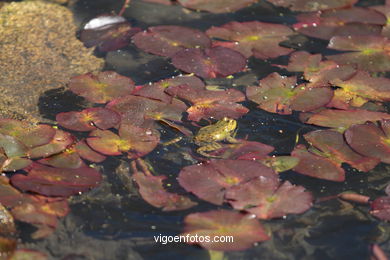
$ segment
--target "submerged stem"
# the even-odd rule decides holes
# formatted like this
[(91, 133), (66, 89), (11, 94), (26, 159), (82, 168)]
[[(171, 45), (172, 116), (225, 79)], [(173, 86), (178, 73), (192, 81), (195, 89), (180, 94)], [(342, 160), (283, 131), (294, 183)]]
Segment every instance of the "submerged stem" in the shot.
[(120, 16), (122, 16), (126, 9), (129, 7), (131, 0), (125, 0), (125, 1), (121, 9), (118, 14)]

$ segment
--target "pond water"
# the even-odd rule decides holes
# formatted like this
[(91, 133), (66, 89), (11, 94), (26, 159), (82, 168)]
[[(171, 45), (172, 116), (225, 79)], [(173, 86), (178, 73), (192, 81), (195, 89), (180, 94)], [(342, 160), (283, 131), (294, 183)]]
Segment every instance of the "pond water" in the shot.
[[(32, 228), (26, 224), (21, 224), (22, 243), (25, 247), (37, 249), (46, 253), (53, 259), (209, 259), (209, 253), (200, 247), (181, 243), (158, 244), (152, 237), (160, 235), (176, 235), (182, 233), (184, 217), (191, 213), (212, 210), (218, 207), (191, 196), (200, 205), (185, 211), (164, 212), (149, 205), (138, 196), (136, 186), (126, 183), (126, 177), (130, 169), (130, 160), (117, 155), (97, 165), (105, 177), (100, 187), (71, 199), (71, 213), (62, 220), (54, 234), (45, 239), (35, 240), (29, 238)], [(301, 185), (313, 193), (316, 201), (311, 209), (300, 215), (289, 215), (285, 218), (263, 221), (265, 228), (271, 232), (272, 238), (243, 251), (225, 252), (226, 259), (314, 259), (318, 260), (339, 259), (370, 259), (370, 244), (381, 243), (381, 248), (390, 253), (388, 233), (389, 225), (369, 215), (367, 206), (361, 206), (334, 199), (322, 199), (348, 190), (375, 197), (383, 194), (384, 185), (390, 181), (389, 165), (381, 164), (368, 173), (358, 172), (346, 165), (346, 182), (334, 182), (311, 178), (289, 171), (282, 173), (280, 177), (297, 185)], [(264, 1), (230, 14), (214, 14), (203, 12), (184, 12), (180, 5), (166, 6), (133, 0), (123, 16), (135, 26), (143, 29), (158, 25), (182, 25), (205, 31), (212, 26), (219, 26), (231, 21), (259, 21), (290, 25), (296, 22), (295, 13), (283, 8), (277, 8)], [(321, 128), (301, 123), (296, 112), (289, 116), (278, 115), (256, 108), (256, 104), (247, 101), (243, 103), (251, 111), (239, 119), (237, 136), (275, 146), (275, 155), (287, 155), (293, 150), (297, 136)], [(137, 85), (141, 85), (181, 74), (171, 63), (169, 59), (146, 53), (131, 45), (116, 51), (95, 54), (105, 58), (105, 70), (113, 70), (134, 80)], [(159, 146), (144, 159), (153, 166), (156, 172), (168, 174), (170, 183), (174, 183), (181, 167), (194, 164), (182, 155), (195, 147), (189, 143), (182, 145)], [(248, 63), (249, 71), (236, 74), (234, 79), (210, 79), (206, 81), (208, 85), (234, 86), (240, 90), (273, 72), (289, 75), (291, 74), (270, 64), (289, 62), (287, 55), (275, 59), (265, 61), (251, 57)], [(57, 113), (66, 111), (79, 110), (85, 106), (81, 99), (70, 92), (51, 90), (40, 98), (40, 112), (45, 118), (54, 119)], [(98, 15), (120, 10), (123, 1), (95, 0), (78, 0), (71, 8), (79, 25)], [(326, 48), (328, 41), (297, 35), (281, 45), (315, 53), (330, 54), (336, 52)], [(161, 126), (162, 139), (167, 141), (179, 134), (168, 127)], [(358, 6), (381, 5), (384, 1), (359, 1)], [(176, 185), (172, 190), (185, 191)], [(226, 205), (218, 208), (230, 208)]]

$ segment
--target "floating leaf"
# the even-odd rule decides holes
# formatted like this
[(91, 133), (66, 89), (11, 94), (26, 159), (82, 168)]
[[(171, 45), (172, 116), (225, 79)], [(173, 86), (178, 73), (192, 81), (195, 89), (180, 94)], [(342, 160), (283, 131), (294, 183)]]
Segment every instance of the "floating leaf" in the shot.
[(273, 157), (268, 157), (261, 160), (260, 161), (267, 166), (271, 168), (275, 171), (279, 173), (282, 172), (292, 169), (299, 163), (299, 159), (295, 157), (289, 156), (271, 156)]
[(390, 221), (390, 197), (388, 196), (384, 197), (380, 197), (374, 200), (371, 204), (371, 209), (370, 213), (374, 216), (382, 220), (386, 221)]
[(92, 102), (97, 103), (105, 103), (113, 99), (130, 94), (134, 88), (134, 83), (129, 77), (122, 76), (117, 73), (113, 71), (104, 71), (96, 74), (88, 73), (71, 78), (69, 85), (70, 90), (76, 94), (81, 96)]
[(312, 177), (327, 180), (341, 182), (345, 181), (345, 173), (338, 163), (328, 158), (314, 154), (310, 152), (302, 145), (297, 145), (291, 154), (293, 156), (299, 158), (299, 162), (297, 166), (294, 167), (294, 171)]
[(233, 21), (220, 27), (212, 27), (206, 32), (210, 37), (223, 40), (214, 42), (212, 46), (221, 46), (229, 48), (239, 52), (247, 58), (253, 55), (257, 58), (262, 59), (275, 58), (282, 55), (286, 55), (290, 53), (292, 49), (279, 46), (279, 43), (283, 41), (288, 40), (288, 36), (292, 35), (293, 31), (288, 27), (284, 25), (260, 22), (256, 21), (250, 22), (245, 22), (241, 23)]
[(288, 77), (282, 76), (275, 72), (262, 79), (258, 87), (252, 86), (247, 87), (246, 94), (249, 100), (256, 102), (259, 106), (261, 108), (269, 112), (283, 114), (291, 114), (292, 110), (305, 111), (309, 111), (314, 110), (328, 103), (331, 99), (333, 95), (333, 91), (329, 88), (325, 87), (311, 88), (304, 85), (296, 86), (296, 77)]
[(159, 26), (149, 27), (146, 31), (140, 32), (133, 36), (133, 41), (136, 46), (141, 49), (147, 52), (162, 56), (171, 57), (180, 50), (192, 48), (202, 48), (202, 49), (211, 47), (211, 41), (206, 34), (201, 31), (194, 29), (181, 26), (166, 25), (164, 26)]
[(317, 149), (321, 150), (321, 154), (330, 159), (336, 162), (340, 163), (344, 162), (349, 164), (355, 168), (361, 171), (367, 172), (373, 169), (379, 162), (379, 160), (371, 157), (365, 157), (357, 153), (350, 148), (345, 141), (343, 135), (339, 132), (332, 130), (318, 130), (307, 133), (303, 137), (312, 145)]
[(180, 86), (170, 87), (165, 91), (169, 94), (189, 102), (193, 105), (187, 109), (188, 119), (194, 121), (198, 121), (202, 118), (209, 118), (222, 119), (223, 117), (238, 118), (248, 112), (249, 110), (243, 106), (235, 102), (245, 101), (245, 95), (236, 89), (229, 89), (222, 91), (216, 91), (206, 90), (206, 88), (196, 87), (188, 85), (178, 85)]
[(42, 164), (48, 165), (59, 168), (71, 168), (75, 169), (80, 167), (83, 165), (83, 161), (81, 159), (79, 155), (74, 147), (71, 147), (60, 153), (40, 160), (38, 162)]
[[(390, 3), (386, 3), (385, 5), (377, 6), (371, 6), (370, 8), (375, 10), (381, 13), (386, 16), (387, 21), (389, 20), (390, 14)], [(388, 22), (383, 26), (382, 31), (382, 36), (388, 37), (389, 39), (390, 35), (390, 25)]]
[(305, 192), (303, 186), (295, 186), (287, 181), (280, 186), (278, 181), (271, 183), (263, 178), (259, 178), (244, 184), (233, 187), (227, 192), (226, 197), (235, 209), (245, 210), (256, 215), (259, 219), (268, 219), (282, 217), (288, 214), (299, 214), (309, 209), (312, 205), (313, 198), (310, 192)]
[(28, 122), (11, 119), (0, 119), (0, 133), (11, 136), (15, 138), (29, 148), (31, 148), (49, 143), (55, 135), (55, 130), (52, 126), (41, 124), (37, 125), (26, 123)]
[(90, 137), (86, 140), (89, 146), (94, 150), (106, 155), (120, 155), (123, 153), (127, 153), (129, 158), (137, 158), (145, 155), (153, 150), (157, 145), (159, 141), (159, 137), (154, 130), (142, 128), (135, 126), (127, 124), (122, 124), (119, 130), (119, 135), (107, 130), (96, 130), (90, 133)]
[(127, 46), (130, 42), (132, 36), (141, 30), (140, 28), (132, 28), (130, 24), (124, 17), (116, 15), (102, 15), (92, 19), (85, 25), (83, 29), (80, 33), (80, 39), (84, 44), (87, 48), (95, 46), (101, 51), (104, 52), (113, 51), (121, 48)]
[(172, 64), (177, 68), (184, 71), (184, 72), (193, 73), (198, 76), (204, 78), (209, 78), (224, 77), (244, 70), (247, 60), (239, 52), (226, 48), (217, 46), (209, 49), (201, 49), (197, 48), (185, 49), (178, 52), (172, 57)]
[(319, 112), (309, 117), (307, 121), (308, 124), (312, 124), (325, 127), (329, 127), (334, 128), (338, 131), (343, 132), (352, 125), (357, 124), (365, 123), (367, 121), (377, 121), (383, 119), (390, 119), (390, 115), (386, 113), (368, 111), (366, 110), (337, 110), (327, 109)]
[(166, 176), (148, 176), (140, 172), (135, 172), (132, 177), (139, 186), (139, 191), (143, 199), (150, 204), (155, 207), (160, 208), (164, 211), (183, 210), (190, 208), (198, 204), (192, 201), (188, 198), (174, 193), (167, 192), (163, 186), (163, 182), (166, 178)]
[[(345, 131), (345, 138), (348, 143), (354, 150), (363, 155), (380, 159), (381, 161), (386, 163), (390, 163), (390, 136), (383, 130), (372, 122), (366, 122), (368, 123), (354, 125)], [(381, 122), (382, 128), (387, 128), (390, 123), (390, 120), (382, 120)]]
[(28, 175), (17, 174), (12, 176), (11, 179), (12, 184), (21, 190), (33, 192), (48, 196), (60, 196), (65, 197), (89, 190), (91, 188), (96, 187), (101, 182), (102, 176), (97, 170), (86, 166), (81, 167), (77, 169), (55, 168), (46, 166), (39, 164), (35, 164), (28, 171)]
[(333, 36), (328, 46), (329, 48), (344, 51), (350, 51), (345, 53), (327, 56), (328, 59), (333, 60), (340, 64), (355, 64), (360, 69), (375, 72), (390, 71), (390, 55), (388, 52), (390, 40), (385, 37), (379, 36), (360, 36), (352, 35), (350, 36)]
[(44, 145), (38, 146), (32, 149), (28, 152), (28, 156), (31, 158), (35, 158), (46, 157), (59, 153), (63, 151), (71, 145), (75, 141), (75, 137), (73, 136), (69, 133), (57, 129), (53, 138), (50, 142), (50, 143)]
[(196, 165), (186, 166), (180, 172), (178, 179), (181, 186), (189, 192), (193, 193), (200, 198), (209, 202), (220, 205), (224, 202), (224, 197), (229, 188), (249, 181), (259, 177), (266, 179), (276, 180), (277, 178), (273, 170), (255, 161), (239, 160), (219, 160), (217, 161), (213, 161)]
[(91, 162), (99, 163), (100, 162), (104, 161), (106, 158), (106, 156), (104, 156), (94, 151), (88, 146), (84, 140), (80, 141), (75, 145), (75, 148), (77, 152), (80, 157)]
[(215, 0), (211, 1), (207, 0), (178, 0), (179, 3), (183, 6), (187, 8), (204, 11), (207, 11), (213, 13), (222, 13), (233, 12), (251, 5), (252, 4), (258, 1), (259, 0)]
[(280, 6), (291, 9), (293, 11), (301, 11), (305, 12), (312, 11), (326, 10), (331, 9), (348, 7), (352, 6), (359, 0), (269, 0), (267, 1), (277, 6)]
[(196, 235), (199, 237), (205, 237), (207, 236), (212, 239), (216, 236), (230, 236), (234, 239), (232, 243), (225, 242), (203, 241), (191, 241), (192, 243), (196, 243), (209, 250), (220, 250), (224, 251), (243, 250), (253, 246), (253, 243), (268, 240), (269, 238), (261, 224), (256, 220), (247, 215), (232, 211), (224, 210), (217, 210), (201, 213), (193, 213), (186, 216), (184, 220), (185, 228), (184, 233), (180, 235), (186, 236), (188, 235), (192, 237)]
[(229, 159), (236, 159), (253, 160), (257, 159), (258, 160), (263, 159), (269, 155), (274, 149), (274, 147), (258, 142), (253, 141), (239, 140), (238, 143), (222, 145), (224, 146), (220, 149), (216, 150), (209, 153), (210, 155), (217, 156), (220, 158)]
[(382, 27), (386, 22), (385, 16), (376, 11), (365, 8), (357, 7), (351, 7), (353, 8), (334, 10), (329, 10), (321, 12), (307, 13), (298, 15), (297, 18), (299, 22), (294, 25), (294, 29), (301, 33), (309, 36), (327, 40), (331, 39), (334, 36), (367, 35), (380, 35)]
[(120, 122), (120, 115), (114, 111), (106, 108), (98, 107), (93, 108), (87, 108), (80, 112), (73, 111), (60, 113), (56, 115), (56, 121), (62, 126), (68, 129), (76, 131), (90, 131), (94, 130), (98, 128), (104, 130), (117, 126)]

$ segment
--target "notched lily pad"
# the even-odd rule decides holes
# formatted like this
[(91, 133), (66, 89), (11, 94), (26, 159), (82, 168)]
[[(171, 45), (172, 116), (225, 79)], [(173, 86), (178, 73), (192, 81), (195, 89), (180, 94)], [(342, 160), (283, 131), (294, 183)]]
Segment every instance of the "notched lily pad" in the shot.
[(359, 124), (353, 125), (345, 131), (345, 138), (349, 145), (357, 152), (363, 155), (379, 159), (383, 162), (390, 163), (390, 139), (389, 130), (390, 120), (382, 120), (379, 126), (371, 122), (368, 122), (364, 124)]
[(69, 85), (70, 90), (76, 94), (81, 96), (85, 98), (91, 102), (98, 103), (105, 103), (115, 98), (116, 98), (131, 94), (134, 89), (134, 83), (129, 77), (122, 76), (117, 73), (113, 71), (104, 71), (96, 74), (88, 73), (71, 78)]
[(255, 160), (260, 160), (264, 159), (269, 156), (267, 155), (274, 150), (274, 147), (259, 142), (243, 140), (239, 140), (239, 142), (234, 144), (228, 144), (224, 145), (221, 149), (216, 150), (209, 153), (210, 155), (217, 156), (224, 159), (232, 159)]
[(260, 163), (254, 161), (240, 160), (220, 160), (184, 167), (180, 172), (178, 179), (180, 185), (189, 192), (193, 193), (200, 198), (209, 202), (220, 205), (225, 201), (225, 194), (230, 188), (255, 179), (256, 178), (260, 178), (276, 180), (277, 176), (273, 170)]
[(208, 236), (212, 239), (216, 236), (232, 236), (234, 242), (229, 243), (225, 242), (202, 241), (192, 242), (200, 245), (209, 250), (231, 251), (238, 250), (243, 250), (252, 247), (254, 243), (268, 240), (269, 238), (264, 229), (258, 221), (249, 215), (239, 213), (234, 211), (222, 210), (217, 210), (201, 213), (193, 213), (186, 216), (184, 220), (185, 228), (184, 232), (180, 235), (187, 236), (201, 236), (203, 237)]
[(261, 80), (259, 86), (251, 86), (247, 87), (246, 94), (249, 100), (256, 102), (259, 106), (261, 108), (269, 112), (281, 114), (291, 114), (293, 110), (304, 111), (311, 111), (327, 104), (333, 96), (333, 92), (330, 88), (326, 87), (311, 88), (304, 85), (300, 85), (296, 86), (296, 77), (288, 77), (282, 76), (275, 72), (269, 75), (265, 78)]
[(223, 47), (218, 46), (213, 48), (205, 49), (194, 48), (188, 49), (184, 49), (176, 53), (172, 58), (172, 64), (177, 68), (188, 73), (193, 73), (198, 76), (204, 78), (210, 78), (225, 77), (244, 70), (247, 62), (246, 58), (239, 52)]
[(75, 139), (75, 137), (69, 133), (61, 130), (56, 129), (55, 134), (51, 141), (48, 143), (44, 145), (38, 146), (33, 148), (28, 151), (28, 157), (36, 159), (37, 158), (43, 157), (48, 157), (52, 155), (57, 154), (63, 151), (67, 148), (72, 144), (74, 143)]
[(132, 36), (141, 30), (140, 28), (132, 28), (130, 24), (124, 17), (116, 15), (102, 15), (92, 19), (85, 25), (83, 29), (80, 33), (80, 39), (84, 44), (87, 48), (95, 46), (101, 51), (104, 52), (113, 51), (121, 48), (127, 46), (130, 42)]
[(163, 186), (163, 182), (166, 178), (166, 176), (149, 176), (141, 172), (135, 172), (132, 177), (138, 185), (140, 194), (144, 200), (153, 206), (158, 208), (162, 208), (163, 211), (184, 210), (192, 207), (198, 204), (192, 201), (188, 198), (184, 196), (169, 192), (167, 192)]
[(66, 197), (86, 191), (97, 186), (101, 182), (102, 176), (98, 171), (92, 168), (85, 166), (76, 169), (58, 168), (50, 167), (35, 163), (28, 171), (28, 175), (16, 174), (11, 177), (11, 181), (12, 185), (23, 191), (29, 191), (48, 196), (57, 196)]
[(98, 153), (91, 149), (85, 141), (86, 140), (82, 140), (77, 143), (74, 148), (75, 148), (79, 156), (84, 159), (88, 161), (98, 163), (104, 161), (106, 158), (107, 157), (103, 155), (99, 153)]
[(187, 27), (170, 25), (166, 25), (164, 26), (159, 26), (149, 27), (146, 31), (140, 32), (133, 36), (132, 40), (137, 47), (147, 52), (162, 56), (171, 57), (180, 50), (194, 48), (199, 48), (203, 49), (211, 47), (211, 41), (206, 34), (201, 31)]
[(279, 24), (266, 23), (255, 21), (242, 23), (233, 21), (220, 27), (212, 27), (205, 32), (212, 38), (223, 40), (224, 41), (214, 41), (212, 46), (221, 46), (233, 49), (239, 52), (248, 58), (252, 55), (260, 59), (275, 58), (282, 55), (286, 55), (290, 53), (292, 49), (280, 46), (279, 43), (288, 39), (288, 37), (294, 33), (289, 27)]
[(94, 130), (98, 128), (104, 130), (115, 127), (119, 124), (121, 119), (119, 114), (109, 109), (100, 107), (93, 108), (88, 108), (80, 112), (73, 111), (60, 113), (56, 115), (56, 121), (62, 126), (68, 129), (76, 131), (90, 131)]
[(390, 45), (390, 41), (388, 38), (381, 36), (366, 36), (353, 35), (349, 36), (336, 36), (332, 37), (328, 46), (329, 48), (349, 52), (345, 53), (327, 56), (327, 58), (336, 62), (339, 64), (356, 65), (360, 69), (372, 72), (384, 72), (390, 70), (390, 55), (388, 51)]

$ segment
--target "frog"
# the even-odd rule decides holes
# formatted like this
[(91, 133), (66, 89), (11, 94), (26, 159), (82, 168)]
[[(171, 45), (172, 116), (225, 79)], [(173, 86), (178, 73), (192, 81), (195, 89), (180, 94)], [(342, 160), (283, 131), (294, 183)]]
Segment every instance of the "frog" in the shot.
[(234, 137), (237, 129), (237, 121), (227, 117), (225, 117), (215, 123), (201, 128), (193, 138), (194, 143), (199, 146), (196, 151), (199, 154), (205, 157), (218, 157), (209, 154), (208, 152), (214, 151), (223, 147), (219, 142), (224, 141), (231, 143), (239, 143), (239, 141)]

